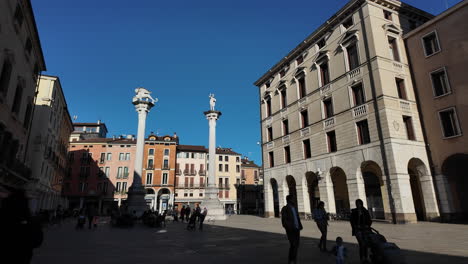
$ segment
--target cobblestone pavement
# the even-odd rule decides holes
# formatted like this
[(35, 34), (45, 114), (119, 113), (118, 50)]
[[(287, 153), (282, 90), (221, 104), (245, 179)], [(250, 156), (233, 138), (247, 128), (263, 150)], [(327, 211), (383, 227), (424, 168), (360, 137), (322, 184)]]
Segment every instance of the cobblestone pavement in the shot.
[[(60, 227), (53, 227), (46, 230), (44, 244), (35, 251), (32, 264), (44, 264), (133, 263), (218, 263), (226, 264), (235, 263), (287, 263), (288, 242), (278, 219), (268, 219), (251, 216), (233, 216), (227, 220), (207, 224), (204, 231), (187, 231), (183, 223), (168, 223), (167, 228), (159, 229), (149, 228), (139, 225), (129, 229), (112, 228), (104, 221), (94, 230), (74, 230), (74, 222), (65, 223)], [(432, 223), (423, 223), (403, 225), (394, 225), (376, 222), (373, 226), (402, 249), (408, 263), (429, 263), (464, 264), (468, 263), (468, 225), (455, 225)], [(331, 255), (319, 252), (317, 248), (319, 233), (314, 223), (310, 221), (303, 221), (304, 230), (301, 234), (301, 243), (299, 251), (299, 263), (335, 263)], [(358, 263), (357, 246), (355, 240), (351, 235), (349, 222), (330, 222), (328, 247), (331, 248), (335, 236), (342, 236), (348, 248), (349, 256), (349, 263)]]

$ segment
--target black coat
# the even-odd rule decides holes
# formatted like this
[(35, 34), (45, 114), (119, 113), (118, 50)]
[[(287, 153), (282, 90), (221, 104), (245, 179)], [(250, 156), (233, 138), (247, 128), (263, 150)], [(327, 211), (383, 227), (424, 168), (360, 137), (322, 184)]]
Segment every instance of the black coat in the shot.
[(361, 216), (359, 216), (359, 213), (357, 208), (351, 210), (351, 214), (350, 221), (352, 229), (352, 235), (355, 236), (357, 231), (362, 231), (368, 229), (370, 229), (371, 224), (372, 226), (372, 221), (369, 213), (367, 209), (363, 208), (362, 209)]
[[(289, 231), (297, 230), (294, 224), (294, 215), (290, 205), (287, 205), (282, 208), (281, 213), (282, 226), (286, 229), (287, 233)], [(299, 230), (302, 230), (303, 228), (302, 224), (301, 223), (298, 210), (295, 207), (296, 213), (296, 215), (299, 226)]]

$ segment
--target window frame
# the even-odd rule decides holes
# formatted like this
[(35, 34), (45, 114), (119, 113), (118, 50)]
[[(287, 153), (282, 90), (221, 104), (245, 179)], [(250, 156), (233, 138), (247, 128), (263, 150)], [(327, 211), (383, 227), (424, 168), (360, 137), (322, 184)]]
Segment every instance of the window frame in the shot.
[[(442, 139), (448, 139), (463, 136), (463, 132), (461, 129), (458, 116), (457, 111), (455, 106), (451, 106), (453, 107), (448, 107), (437, 111), (439, 122), (442, 131)], [(444, 131), (444, 129), (441, 116), (440, 113), (448, 111), (449, 110), (453, 110), (456, 127), (458, 130), (459, 134), (451, 136), (446, 137)]]
[(290, 146), (288, 145), (283, 148), (284, 152), (284, 163), (287, 164), (291, 163), (291, 155)]
[[(345, 46), (343, 43), (343, 47), (345, 51), (345, 68), (346, 72), (348, 72), (359, 68), (361, 64), (361, 61), (359, 49), (359, 43), (357, 37), (352, 37), (352, 39), (346, 42), (348, 42)], [(354, 46), (356, 51), (357, 64), (356, 67), (352, 68), (351, 67), (351, 63), (349, 49), (350, 46)]]
[[(438, 35), (437, 30), (432, 30), (434, 31), (431, 31), (422, 36), (421, 37), (421, 42), (423, 49), (425, 57), (426, 58), (428, 58), (441, 52), (442, 49), (441, 48), (439, 39)], [(424, 38), (432, 34), (433, 34), (435, 35), (435, 37), (438, 47), (438, 51), (433, 52), (433, 53), (428, 55), (427, 52), (424, 40)]]
[[(308, 109), (303, 109), (305, 110), (299, 111), (300, 124), (301, 128), (301, 129), (306, 128), (310, 125), (309, 120)], [(306, 117), (304, 119), (304, 114), (303, 116), (304, 111), (306, 113)]]
[[(356, 128), (356, 132), (358, 141), (358, 145), (363, 145), (370, 144), (371, 142), (371, 140), (369, 128), (369, 123), (367, 119), (362, 119), (364, 120), (360, 120), (355, 123)], [(364, 133), (360, 125), (361, 124), (363, 124), (365, 122), (367, 130), (368, 142), (366, 142), (366, 138)], [(336, 140), (336, 131), (335, 133), (335, 142)]]
[(392, 49), (390, 49), (390, 46), (387, 47), (388, 49), (390, 60), (400, 63), (402, 63), (402, 58), (400, 50), (400, 46), (398, 42), (400, 36), (399, 36), (395, 34), (387, 34), (387, 44), (390, 45), (390, 39), (388, 38), (392, 38), (395, 42), (394, 42), (396, 47), (397, 57), (396, 59), (395, 57), (395, 53), (390, 51), (394, 51), (394, 48), (392, 44)]
[[(430, 72), (429, 71), (429, 75), (431, 86), (433, 91), (434, 99), (437, 98), (439, 98), (452, 94), (452, 90), (449, 79), (448, 73), (445, 65), (444, 67), (437, 68), (437, 69)], [(446, 84), (448, 88), (448, 92), (444, 94), (440, 95), (438, 95), (436, 94), (436, 90), (434, 86), (433, 78), (433, 74), (436, 73), (440, 72), (443, 71), (445, 75), (446, 79)]]
[[(333, 153), (338, 151), (338, 149), (336, 137), (336, 132), (337, 131), (333, 130), (325, 133), (326, 138), (327, 146), (328, 153)], [(334, 151), (332, 151), (332, 146), (329, 134), (332, 133), (334, 134)]]
[[(303, 159), (308, 159), (312, 157), (312, 151), (309, 137), (308, 139), (306, 139), (302, 140), (303, 155)], [(306, 144), (306, 142), (307, 140), (308, 144)], [(306, 151), (306, 147), (307, 149), (309, 151)]]
[[(366, 103), (366, 96), (364, 86), (362, 81), (352, 84), (350, 87), (349, 85), (351, 97), (351, 103), (352, 107), (356, 107), (358, 106), (365, 105)], [(355, 102), (357, 102), (356, 98), (355, 91), (354, 89), (359, 86), (361, 87), (362, 96), (363, 98), (362, 104), (358, 104)]]
[[(405, 78), (401, 78), (397, 76), (396, 78), (395, 76), (395, 83), (397, 90), (397, 95), (400, 100), (408, 100), (408, 96), (407, 89), (406, 80)], [(400, 91), (399, 80), (403, 85), (403, 91)]]
[(413, 123), (413, 119), (412, 116), (404, 115), (402, 117), (406, 132), (407, 140), (413, 141), (417, 141)]
[[(325, 97), (327, 98), (322, 99), (322, 107), (323, 119), (326, 119), (331, 118), (335, 115), (334, 112), (334, 106), (333, 97), (331, 96), (329, 97)], [(328, 115), (326, 106), (325, 101), (330, 101), (331, 105), (331, 115)]]

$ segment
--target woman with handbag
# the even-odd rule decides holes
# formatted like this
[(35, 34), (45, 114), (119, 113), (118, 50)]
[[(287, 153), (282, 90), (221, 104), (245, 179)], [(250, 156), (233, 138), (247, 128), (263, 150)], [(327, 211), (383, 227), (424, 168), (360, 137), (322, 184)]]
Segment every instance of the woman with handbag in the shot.
[(318, 245), (319, 249), (323, 252), (327, 252), (326, 244), (327, 238), (327, 231), (329, 215), (328, 214), (325, 210), (324, 207), (324, 202), (320, 201), (317, 207), (313, 211), (313, 217), (321, 233), (321, 236), (320, 241)]

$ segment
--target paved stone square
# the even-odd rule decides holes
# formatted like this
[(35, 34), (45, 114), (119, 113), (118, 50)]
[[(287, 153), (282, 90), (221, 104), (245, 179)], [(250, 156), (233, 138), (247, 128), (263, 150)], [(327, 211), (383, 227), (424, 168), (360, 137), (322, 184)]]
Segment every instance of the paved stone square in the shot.
[[(227, 220), (207, 224), (204, 231), (187, 231), (183, 223), (169, 223), (165, 229), (148, 228), (141, 225), (128, 229), (113, 228), (102, 222), (96, 230), (74, 230), (74, 222), (68, 222), (59, 227), (53, 227), (46, 230), (44, 244), (35, 253), (32, 264), (41, 264), (126, 263), (220, 263), (224, 264), (237, 263), (287, 263), (288, 243), (279, 219), (268, 219), (251, 216), (242, 216), (234, 215)], [(436, 223), (423, 223), (403, 225), (395, 225), (384, 223), (375, 223), (373, 226), (387, 237), (390, 242), (395, 242), (403, 251), (408, 263), (445, 263), (456, 264), (468, 263), (468, 226)], [(333, 256), (317, 251), (319, 233), (313, 221), (303, 221), (304, 228), (299, 251), (299, 263), (334, 263)], [(350, 223), (338, 221), (330, 223), (328, 248), (332, 248), (332, 242), (338, 235), (343, 237), (349, 252), (349, 263), (358, 263), (358, 252), (355, 240), (351, 235)]]

